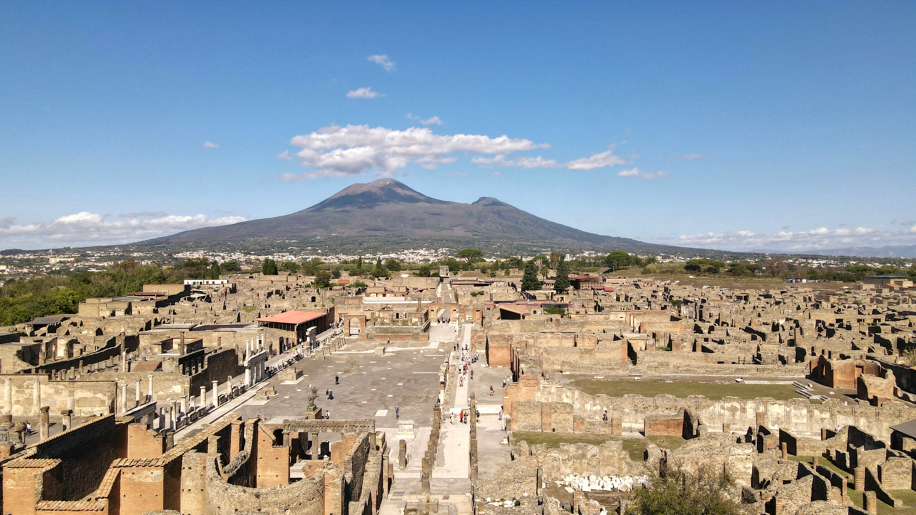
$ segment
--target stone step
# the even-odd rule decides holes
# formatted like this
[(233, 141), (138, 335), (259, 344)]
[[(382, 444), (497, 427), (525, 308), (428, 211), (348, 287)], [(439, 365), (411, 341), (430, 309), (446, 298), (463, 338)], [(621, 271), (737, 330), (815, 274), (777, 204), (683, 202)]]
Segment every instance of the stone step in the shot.
[(442, 494), (454, 494), (463, 495), (471, 492), (472, 488), (472, 484), (468, 478), (437, 478), (433, 477), (430, 481), (431, 494), (439, 495)]

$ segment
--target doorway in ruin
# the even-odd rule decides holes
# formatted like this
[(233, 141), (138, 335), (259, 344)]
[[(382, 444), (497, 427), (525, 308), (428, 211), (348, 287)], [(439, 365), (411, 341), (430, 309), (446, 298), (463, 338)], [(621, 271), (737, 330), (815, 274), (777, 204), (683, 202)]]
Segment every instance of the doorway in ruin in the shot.
[(360, 333), (360, 320), (357, 318), (351, 318), (349, 322), (349, 336), (358, 336)]

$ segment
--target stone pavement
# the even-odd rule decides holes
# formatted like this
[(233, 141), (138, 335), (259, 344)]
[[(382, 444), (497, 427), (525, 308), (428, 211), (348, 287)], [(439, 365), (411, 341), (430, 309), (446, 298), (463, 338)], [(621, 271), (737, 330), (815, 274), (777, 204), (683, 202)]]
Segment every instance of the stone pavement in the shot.
[[(430, 498), (440, 500), (440, 513), (447, 513), (451, 515), (468, 514), (473, 512), (470, 494), (472, 486), (468, 478), (469, 466), (469, 442), (470, 424), (460, 424), (457, 417), (458, 409), (467, 408), (468, 382), (463, 387), (455, 388), (453, 410), (454, 415), (444, 414), (436, 463), (433, 468), (430, 481)], [(406, 470), (400, 472), (396, 467), (395, 476), (388, 498), (383, 500), (379, 515), (401, 515), (406, 504), (420, 499), (420, 462), (429, 437), (429, 430), (427, 429), (421, 445), (412, 447), (416, 449)], [(452, 362), (458, 358), (452, 350), (456, 335), (454, 326), (444, 324), (431, 328), (431, 339), (448, 343), (447, 351)], [(470, 341), (471, 324), (461, 326), (458, 335), (462, 347)], [(393, 464), (397, 462), (396, 453), (392, 460)], [(396, 441), (393, 447), (397, 448)]]

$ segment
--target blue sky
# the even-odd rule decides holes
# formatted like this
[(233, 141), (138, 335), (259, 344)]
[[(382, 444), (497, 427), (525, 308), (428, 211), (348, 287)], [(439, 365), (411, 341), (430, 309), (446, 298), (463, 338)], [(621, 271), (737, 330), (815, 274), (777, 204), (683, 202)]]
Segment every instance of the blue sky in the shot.
[(543, 217), (592, 232), (661, 243), (741, 250), (794, 250), (862, 245), (916, 244), (916, 210), (912, 201), (916, 164), (916, 2), (817, 2), (445, 3), (40, 2), (0, 3), (0, 186), (0, 248), (39, 248), (132, 241), (189, 228), (285, 214), (311, 206), (350, 184), (389, 175), (430, 196), (464, 203), (489, 195)]

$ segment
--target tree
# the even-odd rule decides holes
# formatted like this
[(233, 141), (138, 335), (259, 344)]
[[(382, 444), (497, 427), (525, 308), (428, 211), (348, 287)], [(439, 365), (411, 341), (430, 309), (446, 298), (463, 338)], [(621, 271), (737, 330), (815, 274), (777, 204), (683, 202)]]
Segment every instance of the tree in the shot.
[(291, 273), (295, 273), (299, 272), (300, 268), (299, 264), (293, 261), (284, 261), (279, 264), (279, 269), (286, 272)]
[(626, 512), (641, 515), (739, 515), (744, 513), (740, 504), (733, 501), (725, 493), (732, 483), (727, 475), (706, 469), (700, 470), (694, 475), (679, 470), (664, 471), (645, 488), (635, 490), (630, 507)]
[(417, 276), (422, 277), (430, 277), (431, 273), (430, 265), (426, 264), (422, 264), (419, 268), (417, 272)]
[(238, 262), (234, 261), (226, 261), (222, 263), (221, 262), (220, 267), (221, 273), (229, 274), (233, 274), (241, 272), (241, 267)]
[(788, 269), (787, 265), (784, 258), (778, 256), (769, 258), (766, 263), (766, 270), (768, 274), (775, 278), (779, 277), (785, 273)]
[(469, 264), (483, 260), (483, 255), (481, 251), (475, 248), (468, 248), (458, 252), (457, 257), (465, 260)]
[(278, 275), (278, 271), (277, 264), (273, 259), (267, 258), (262, 264), (262, 275)]
[(538, 264), (533, 260), (525, 265), (525, 269), (522, 281), (522, 291), (537, 290), (541, 288), (542, 284), (538, 277)]
[(325, 288), (330, 286), (331, 278), (331, 273), (325, 270), (322, 270), (317, 273), (315, 277), (315, 285), (318, 287)]
[(323, 264), (322, 260), (318, 258), (313, 258), (309, 260), (303, 260), (298, 270), (304, 275), (311, 276), (317, 275)]
[(386, 269), (395, 272), (401, 271), (402, 267), (401, 262), (396, 259), (390, 258), (385, 261), (384, 265)]
[(747, 267), (744, 263), (737, 262), (733, 262), (728, 264), (728, 273), (733, 276), (745, 276), (751, 274)]
[(605, 263), (610, 269), (614, 271), (625, 268), (631, 264), (630, 256), (627, 252), (618, 250), (619, 251), (614, 251), (607, 255), (605, 259)]
[(221, 273), (221, 269), (220, 265), (217, 261), (213, 261), (210, 266), (210, 270), (209, 277), (211, 279), (219, 279), (220, 273)]
[(554, 290), (559, 293), (565, 293), (570, 288), (569, 273), (569, 265), (561, 256), (560, 258), (557, 267), (556, 279), (555, 280)]
[(550, 265), (549, 264), (550, 268), (557, 269), (560, 263), (563, 259), (563, 255), (562, 255), (555, 251), (551, 251), (548, 257)]

